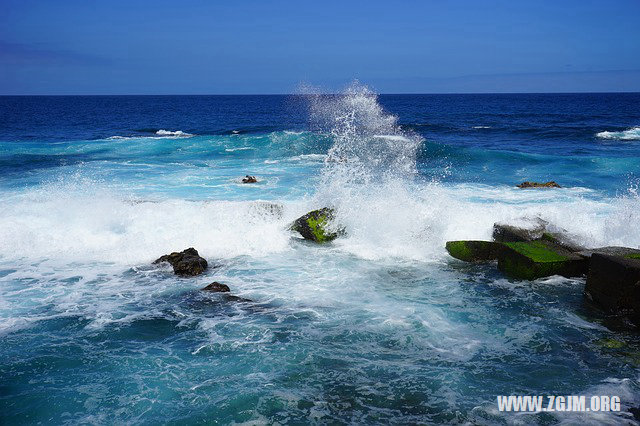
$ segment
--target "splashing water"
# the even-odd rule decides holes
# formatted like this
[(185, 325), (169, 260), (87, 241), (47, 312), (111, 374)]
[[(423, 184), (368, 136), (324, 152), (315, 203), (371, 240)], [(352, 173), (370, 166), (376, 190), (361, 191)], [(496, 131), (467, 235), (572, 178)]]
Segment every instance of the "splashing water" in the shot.
[[(2, 387), (0, 423), (66, 422), (71, 423), (471, 423), (489, 424), (514, 421), (514, 415), (496, 412), (495, 395), (517, 392), (621, 395), (625, 408), (639, 404), (640, 383), (630, 355), (640, 347), (637, 337), (617, 335), (604, 327), (600, 316), (582, 305), (583, 281), (556, 277), (527, 283), (504, 279), (493, 266), (464, 265), (449, 259), (443, 246), (447, 239), (489, 239), (493, 222), (540, 216), (571, 232), (588, 245), (639, 245), (640, 200), (635, 189), (616, 197), (597, 188), (593, 170), (609, 185), (613, 168), (629, 173), (634, 163), (612, 158), (562, 158), (460, 146), (448, 151), (452, 179), (429, 179), (423, 173), (426, 162), (443, 160), (432, 140), (400, 129), (397, 118), (380, 105), (385, 99), (356, 83), (337, 96), (311, 96), (311, 119), (318, 132), (301, 131), (275, 114), (261, 118), (246, 108), (246, 97), (233, 101), (243, 116), (229, 118), (228, 129), (238, 129), (239, 122), (281, 127), (265, 133), (208, 134), (212, 110), (235, 110), (219, 106), (230, 99), (187, 99), (182, 110), (192, 123), (155, 116), (154, 129), (188, 129), (194, 136), (77, 140), (61, 131), (64, 142), (0, 142), (0, 196), (0, 381)], [(331, 205), (349, 234), (327, 245), (305, 244), (288, 231), (288, 223), (310, 209)], [(167, 266), (150, 265), (157, 256), (193, 245), (215, 267), (198, 277), (177, 278)], [(537, 165), (585, 184), (551, 191), (522, 191), (511, 185)], [(198, 290), (214, 280), (228, 284), (233, 294), (253, 301), (238, 303)], [(477, 123), (491, 123), (491, 134), (512, 124), (489, 107), (489, 112), (460, 126), (467, 130)], [(418, 102), (397, 109), (416, 117), (441, 113)], [(562, 413), (546, 413), (545, 417), (519, 416), (515, 421), (563, 422)], [(610, 338), (624, 340), (625, 351), (610, 351), (598, 342)], [(104, 127), (103, 136), (137, 134), (117, 125)], [(482, 179), (470, 179), (460, 174), (475, 165), (483, 170)], [(237, 182), (247, 172), (261, 177), (255, 186)], [(180, 97), (165, 100), (167, 107), (139, 109), (172, 111)], [(255, 100), (259, 107), (271, 112), (273, 97)], [(602, 421), (624, 424), (629, 418), (612, 415)], [(539, 118), (548, 114), (543, 104), (531, 112)], [(130, 129), (140, 129), (146, 117), (136, 117)], [(498, 164), (499, 173), (483, 172), (486, 165)], [(467, 99), (455, 106), (456, 112), (468, 109)], [(625, 128), (615, 123), (592, 128)], [(87, 109), (81, 98), (77, 114)], [(60, 117), (48, 117), (52, 128)]]
[(331, 135), (333, 144), (329, 150), (324, 174), (326, 178), (341, 180), (343, 184), (354, 183), (370, 183), (374, 178), (411, 177), (416, 173), (416, 153), (423, 140), (420, 136), (402, 131), (397, 123), (398, 118), (392, 114), (386, 113), (378, 102), (377, 95), (364, 85), (354, 82), (342, 94), (329, 96), (316, 95), (312, 98), (311, 109), (311, 120)]

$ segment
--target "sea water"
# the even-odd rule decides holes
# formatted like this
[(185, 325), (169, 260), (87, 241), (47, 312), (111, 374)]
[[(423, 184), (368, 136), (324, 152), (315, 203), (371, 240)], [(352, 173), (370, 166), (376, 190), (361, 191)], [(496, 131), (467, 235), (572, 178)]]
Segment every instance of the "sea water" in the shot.
[[(640, 337), (619, 327), (583, 297), (584, 280), (552, 277), (531, 282), (507, 279), (492, 265), (469, 265), (450, 258), (443, 247), (448, 239), (490, 239), (494, 221), (517, 223), (538, 216), (564, 229), (586, 246), (640, 246), (640, 132), (640, 94), (474, 95), (377, 95), (356, 83), (339, 95), (110, 97), (0, 97), (0, 419), (2, 423), (95, 424), (130, 423), (467, 423), (472, 424), (632, 422), (630, 410), (640, 404)], [(619, 395), (622, 400), (622, 413), (500, 413), (495, 396), (508, 395)], [(308, 244), (287, 228), (290, 222), (310, 209), (332, 206), (347, 235), (327, 245)], [(176, 278), (168, 265), (151, 265), (157, 256), (194, 246), (212, 267), (203, 276)], [(225, 283), (241, 301), (198, 291), (213, 280)], [(526, 180), (557, 181), (562, 189), (520, 190), (514, 185)], [(242, 184), (245, 174), (256, 175), (258, 184)]]

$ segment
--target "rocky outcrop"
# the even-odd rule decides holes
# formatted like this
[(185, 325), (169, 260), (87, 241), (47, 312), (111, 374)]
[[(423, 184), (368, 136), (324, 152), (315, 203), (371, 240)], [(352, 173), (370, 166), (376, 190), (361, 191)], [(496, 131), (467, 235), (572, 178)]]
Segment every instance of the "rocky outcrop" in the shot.
[(202, 291), (215, 292), (230, 292), (230, 288), (226, 285), (218, 282), (214, 282), (201, 289)]
[(503, 243), (503, 249), (499, 251), (498, 262), (498, 269), (514, 278), (530, 280), (555, 275), (559, 275), (567, 277), (577, 277), (586, 273), (588, 266), (588, 261), (583, 257), (549, 241), (540, 240), (528, 242), (513, 242)]
[(242, 183), (257, 183), (258, 181), (255, 176), (246, 175), (242, 180)]
[(193, 276), (201, 274), (206, 270), (208, 266), (207, 262), (204, 258), (200, 257), (196, 249), (192, 248), (189, 248), (180, 252), (174, 252), (168, 255), (165, 255), (152, 262), (156, 264), (163, 262), (168, 262), (173, 268), (175, 274), (183, 276)]
[(336, 227), (332, 222), (334, 219), (335, 213), (333, 209), (329, 208), (324, 208), (312, 211), (297, 219), (293, 223), (289, 228), (299, 233), (305, 239), (321, 243), (332, 241), (340, 235), (344, 233), (344, 229), (340, 227)]
[(539, 218), (535, 218), (519, 226), (515, 226), (502, 223), (495, 223), (493, 227), (493, 240), (497, 242), (522, 242), (533, 241), (542, 238), (543, 234), (546, 232), (547, 222)]
[(554, 181), (550, 181), (545, 183), (542, 183), (526, 181), (516, 186), (519, 188), (525, 189), (526, 188), (562, 188), (559, 184)]
[(585, 292), (590, 299), (609, 313), (629, 315), (634, 322), (640, 325), (640, 253), (631, 253), (624, 255), (612, 255), (593, 252), (590, 258), (590, 265), (585, 288)]
[(492, 261), (497, 259), (502, 245), (496, 242), (482, 241), (450, 241), (446, 243), (446, 249), (451, 256), (460, 260), (471, 262), (483, 262)]

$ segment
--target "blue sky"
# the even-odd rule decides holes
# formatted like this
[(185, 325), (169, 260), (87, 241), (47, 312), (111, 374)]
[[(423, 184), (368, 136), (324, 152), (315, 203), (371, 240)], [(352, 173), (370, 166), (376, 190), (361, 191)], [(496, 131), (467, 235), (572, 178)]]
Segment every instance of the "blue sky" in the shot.
[(302, 83), (334, 90), (357, 78), (382, 93), (640, 91), (640, 0), (578, 1), (562, 0), (410, 1), (159, 1), (64, 1), (0, 0), (0, 94), (239, 94), (296, 92)]

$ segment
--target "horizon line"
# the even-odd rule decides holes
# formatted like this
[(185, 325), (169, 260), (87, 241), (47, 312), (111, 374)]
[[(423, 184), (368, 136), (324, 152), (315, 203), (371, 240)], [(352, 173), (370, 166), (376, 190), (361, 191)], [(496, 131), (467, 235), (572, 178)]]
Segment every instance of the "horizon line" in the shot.
[[(133, 97), (156, 96), (172, 97), (173, 96), (310, 96), (319, 95), (323, 96), (332, 95), (341, 95), (342, 93), (337, 92), (327, 93), (259, 93), (231, 93), (227, 94), (223, 93), (177, 94), (166, 93), (152, 94), (145, 93), (137, 94), (124, 94), (120, 93), (106, 94), (93, 94), (89, 93), (85, 94), (0, 94), (0, 97), (97, 97), (102, 96), (107, 97), (111, 96), (116, 97), (122, 97), (129, 96)], [(582, 94), (640, 94), (640, 91), (577, 91), (573, 92), (386, 92), (374, 93), (377, 95), (539, 95)]]

